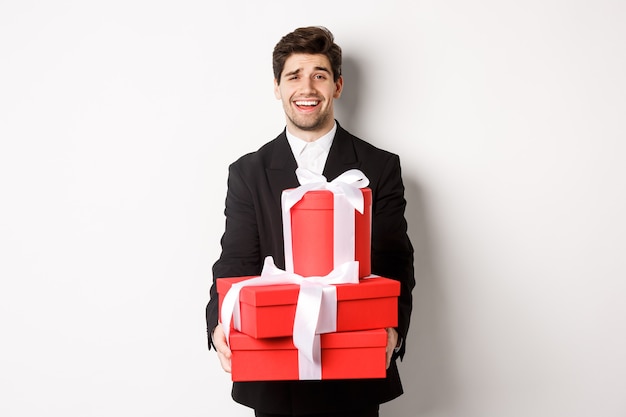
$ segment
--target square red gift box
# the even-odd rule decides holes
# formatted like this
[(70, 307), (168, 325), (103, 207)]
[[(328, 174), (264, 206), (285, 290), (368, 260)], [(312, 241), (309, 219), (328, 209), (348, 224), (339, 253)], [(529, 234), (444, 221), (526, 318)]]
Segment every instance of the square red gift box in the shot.
[[(336, 333), (328, 333), (320, 336), (321, 346), (321, 379), (351, 379), (384, 378), (386, 374), (386, 354), (387, 332), (383, 329), (365, 331)], [(286, 337), (267, 339), (256, 339), (236, 331), (232, 331), (230, 337), (232, 381), (299, 380), (298, 352), (293, 343), (291, 337)]]
[[(398, 298), (400, 291), (400, 283), (395, 280), (381, 277), (361, 278), (358, 284), (335, 284), (337, 295), (337, 332), (342, 332), (393, 327), (397, 327)], [(280, 285), (257, 286), (243, 287), (239, 295), (241, 332), (256, 338), (267, 338), (293, 335), (293, 326), (300, 285), (292, 284), (282, 284)], [(253, 277), (238, 277), (234, 278), (217, 278), (220, 312), (224, 296), (233, 284)]]

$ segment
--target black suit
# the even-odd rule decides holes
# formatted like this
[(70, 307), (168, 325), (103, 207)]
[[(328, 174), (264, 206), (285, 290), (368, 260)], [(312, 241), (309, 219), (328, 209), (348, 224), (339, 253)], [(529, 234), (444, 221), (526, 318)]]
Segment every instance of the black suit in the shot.
[[(284, 131), (279, 136), (262, 147), (256, 152), (245, 155), (230, 166), (225, 210), (226, 228), (221, 241), (223, 254), (213, 267), (214, 278), (259, 275), (265, 256), (272, 255), (278, 267), (284, 268), (284, 255), (280, 199), (282, 190), (299, 186), (295, 173), (297, 165)], [(413, 272), (413, 249), (406, 232), (404, 188), (402, 181), (398, 156), (379, 149), (352, 135), (338, 126), (323, 173), (329, 181), (351, 168), (358, 168), (368, 177), (373, 196), (372, 215), (372, 273), (399, 280), (402, 284), (399, 306), (399, 322), (397, 330), (401, 339), (406, 340), (412, 305), (411, 292), (415, 284)], [(386, 402), (402, 394), (402, 388), (395, 362), (393, 359), (385, 379), (355, 380), (251, 382), (233, 384), (233, 398), (238, 402), (264, 412), (282, 414), (301, 414), (352, 409)], [(218, 323), (218, 305), (215, 284), (210, 289), (211, 298), (206, 311), (208, 329), (212, 330)], [(404, 356), (405, 343), (395, 356)]]

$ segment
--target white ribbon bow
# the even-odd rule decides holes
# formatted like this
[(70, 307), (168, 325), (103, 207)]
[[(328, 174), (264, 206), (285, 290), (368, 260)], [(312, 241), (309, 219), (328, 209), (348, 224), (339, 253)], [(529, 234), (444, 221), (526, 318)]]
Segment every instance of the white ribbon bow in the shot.
[(364, 209), (364, 200), (360, 188), (368, 187), (369, 181), (363, 172), (357, 169), (351, 169), (345, 172), (330, 182), (324, 176), (302, 168), (297, 168), (296, 173), (300, 186), (294, 189), (283, 191), (281, 198), (285, 254), (285, 264), (287, 272), (294, 272), (292, 232), (290, 210), (308, 191), (319, 190), (327, 190), (332, 192), (334, 196), (333, 202), (334, 206), (333, 215), (334, 229), (333, 264), (335, 268), (346, 262), (354, 261), (355, 255), (355, 228), (354, 209), (363, 215)]
[(337, 304), (336, 287), (330, 284), (353, 283), (358, 283), (358, 262), (354, 261), (344, 263), (324, 277), (309, 277), (305, 278), (299, 275), (281, 270), (275, 266), (272, 257), (268, 255), (265, 259), (263, 270), (260, 277), (250, 279), (233, 284), (222, 301), (221, 315), (223, 328), (227, 342), (229, 339), (231, 320), (236, 330), (241, 330), (239, 296), (241, 289), (247, 286), (255, 286), (285, 284), (296, 284), (300, 286), (293, 328), (293, 342), (298, 350), (300, 379), (321, 380), (321, 350), (319, 334), (335, 332), (337, 319)]

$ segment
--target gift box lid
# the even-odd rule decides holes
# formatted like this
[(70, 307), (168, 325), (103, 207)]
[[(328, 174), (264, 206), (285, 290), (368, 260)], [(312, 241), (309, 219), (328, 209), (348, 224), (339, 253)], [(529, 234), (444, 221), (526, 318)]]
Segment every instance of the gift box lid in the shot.
[[(293, 209), (306, 210), (332, 210), (333, 208), (334, 194), (328, 190), (312, 190), (306, 192), (300, 201), (294, 205)], [(361, 188), (364, 199), (364, 204), (366, 207), (371, 205), (372, 201), (372, 196), (371, 189), (367, 188)]]
[[(375, 329), (375, 330), (329, 333), (320, 335), (321, 349), (335, 349), (369, 347), (382, 347), (386, 346), (387, 340), (387, 333), (385, 329)], [(230, 337), (230, 347), (234, 350), (292, 350), (296, 348), (291, 337), (282, 337), (261, 339), (257, 339), (234, 330), (231, 330)]]
[[(342, 301), (388, 297), (396, 297), (400, 295), (400, 282), (392, 279), (380, 277), (372, 277), (360, 279), (358, 284), (339, 284), (335, 285), (337, 289), (337, 297), (338, 301)], [(257, 286), (245, 287), (241, 289), (240, 296), (240, 302), (259, 307), (263, 306), (296, 304), (299, 292), (299, 286), (295, 284), (283, 284), (279, 285)], [(234, 278), (219, 278), (217, 281), (217, 289), (219, 294), (225, 294), (233, 284), (254, 277), (238, 277)]]
[(220, 294), (224, 294), (231, 288), (232, 284), (249, 279), (253, 278), (257, 278), (259, 276), (242, 276), (240, 277), (217, 278), (216, 279), (217, 292)]

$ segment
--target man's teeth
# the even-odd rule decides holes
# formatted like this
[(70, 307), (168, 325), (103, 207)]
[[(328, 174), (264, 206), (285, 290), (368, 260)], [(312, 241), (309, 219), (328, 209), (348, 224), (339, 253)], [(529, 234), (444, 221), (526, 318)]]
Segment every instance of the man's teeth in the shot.
[(301, 106), (316, 106), (318, 103), (318, 101), (295, 101), (296, 105)]

